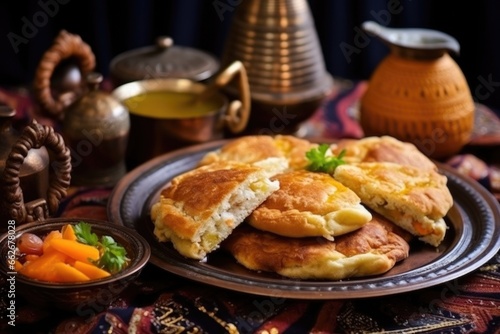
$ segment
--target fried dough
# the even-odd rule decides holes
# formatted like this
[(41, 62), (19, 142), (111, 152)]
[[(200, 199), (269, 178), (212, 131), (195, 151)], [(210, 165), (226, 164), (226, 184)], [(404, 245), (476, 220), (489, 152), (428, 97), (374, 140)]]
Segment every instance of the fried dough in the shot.
[(161, 192), (160, 199), (151, 207), (151, 218), (155, 224), (154, 233), (159, 241), (170, 241), (178, 252), (187, 257), (201, 260), (209, 253), (218, 248), (220, 243), (259, 205), (273, 192), (279, 188), (279, 182), (270, 180), (270, 177), (283, 171), (287, 166), (285, 159), (271, 158), (252, 165), (234, 162), (220, 162), (197, 168), (174, 178), (165, 190)]
[(360, 199), (354, 192), (337, 181), (329, 174), (299, 170), (278, 174), (272, 178), (280, 183), (280, 189), (271, 194), (247, 219), (248, 223), (258, 229), (289, 237), (297, 237), (320, 236), (330, 240), (335, 236), (341, 235), (356, 230), (369, 222), (372, 218), (371, 213), (360, 203)]
[(297, 279), (307, 279), (338, 280), (355, 277), (363, 277), (382, 274), (393, 268), (395, 264), (409, 256), (409, 245), (407, 241), (407, 235), (396, 226), (375, 214), (373, 219), (358, 230), (335, 238), (335, 241), (330, 241), (323, 238), (289, 238), (258, 230), (246, 224), (241, 225), (222, 243), (221, 247), (229, 252), (242, 265), (251, 270), (259, 271), (274, 272), (286, 277)]
[(278, 135), (274, 136), (262, 135), (248, 135), (232, 140), (217, 150), (206, 154), (200, 161), (199, 165), (206, 165), (218, 161), (236, 161), (240, 162), (251, 163), (271, 157), (282, 157), (287, 159), (291, 170), (303, 169), (310, 163), (306, 158), (305, 153), (312, 148), (319, 146), (306, 140), (289, 135)]
[(345, 154), (344, 159), (347, 163), (360, 162), (390, 162), (417, 167), (421, 169), (438, 171), (435, 163), (426, 156), (413, 144), (408, 142), (404, 142), (390, 136), (385, 136), (377, 137), (373, 136), (360, 139), (343, 139), (331, 145), (332, 154), (338, 155), (341, 151), (345, 149)]
[(454, 203), (448, 188), (446, 176), (431, 170), (423, 170), (416, 167), (387, 162), (362, 162), (342, 165), (337, 167), (334, 173), (334, 178), (352, 190), (360, 197), (363, 204), (387, 218), (397, 225), (413, 234), (423, 241), (434, 246), (438, 246), (444, 238), (447, 227), (443, 218)]

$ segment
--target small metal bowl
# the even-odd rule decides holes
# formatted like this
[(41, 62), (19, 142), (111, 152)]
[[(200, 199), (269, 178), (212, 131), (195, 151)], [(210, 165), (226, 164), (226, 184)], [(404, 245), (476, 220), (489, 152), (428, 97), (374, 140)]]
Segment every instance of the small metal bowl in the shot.
[[(50, 218), (43, 221), (20, 225), (19, 226), (9, 225), (9, 230), (0, 237), (0, 274), (7, 278), (7, 288), (15, 292), (16, 296), (20, 295), (29, 303), (39, 307), (63, 310), (73, 312), (81, 316), (90, 316), (101, 312), (115, 300), (126, 287), (136, 279), (150, 258), (151, 251), (148, 242), (136, 232), (126, 227), (115, 225), (111, 222), (82, 218)], [(15, 242), (22, 234), (27, 232), (42, 236), (53, 230), (60, 230), (66, 223), (75, 224), (81, 221), (91, 224), (93, 232), (99, 235), (108, 235), (125, 248), (130, 262), (126, 268), (118, 273), (106, 278), (93, 280), (87, 282), (67, 283), (56, 283), (46, 282), (30, 278), (11, 270), (8, 263), (13, 255), (11, 251), (15, 249)]]

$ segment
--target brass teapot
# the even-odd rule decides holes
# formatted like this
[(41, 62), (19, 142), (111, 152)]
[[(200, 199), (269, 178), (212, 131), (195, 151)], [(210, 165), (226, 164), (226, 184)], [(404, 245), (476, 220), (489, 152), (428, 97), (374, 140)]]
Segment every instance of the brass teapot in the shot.
[[(63, 138), (50, 126), (39, 124), (34, 120), (19, 133), (10, 125), (16, 111), (7, 106), (0, 106), (0, 136), (2, 145), (0, 147), (0, 229), (5, 229), (8, 224), (21, 224), (45, 219), (57, 212), (60, 200), (65, 196), (71, 177), (71, 162), (70, 151), (65, 145)], [(52, 152), (52, 156), (48, 154), (47, 148)]]
[[(61, 126), (60, 132), (71, 150), (72, 158), (72, 185), (101, 186), (112, 186), (126, 173), (125, 158), (125, 152), (130, 124), (128, 112), (125, 107), (108, 93), (100, 89), (103, 78), (101, 74), (94, 72), (95, 62), (95, 57), (89, 45), (84, 42), (80, 37), (63, 30), (58, 35), (50, 49), (45, 52), (37, 68), (34, 85), (35, 96), (40, 105), (42, 110), (56, 120)], [(58, 81), (54, 80), (61, 68), (67, 65), (68, 61), (71, 67), (76, 65), (79, 75), (71, 81), (71, 75), (63, 76)]]
[(459, 66), (450, 55), (450, 53), (458, 54), (460, 48), (458, 43), (453, 37), (438, 31), (426, 29), (394, 28), (383, 27), (371, 20), (363, 24), (363, 29), (386, 43), (390, 48), (390, 52), (376, 68), (369, 81), (368, 87), (360, 102), (360, 123), (366, 136), (375, 135), (390, 135), (404, 141), (412, 142), (425, 154), (433, 158), (445, 158), (457, 153), (469, 141), (473, 131), (475, 107), (468, 84)]

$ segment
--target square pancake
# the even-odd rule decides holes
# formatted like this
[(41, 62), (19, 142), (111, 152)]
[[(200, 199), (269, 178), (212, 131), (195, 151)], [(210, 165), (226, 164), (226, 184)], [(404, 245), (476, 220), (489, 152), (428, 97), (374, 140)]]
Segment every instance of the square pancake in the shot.
[(372, 220), (356, 231), (336, 237), (334, 241), (314, 237), (304, 238), (289, 238), (258, 230), (246, 224), (241, 225), (222, 243), (221, 248), (227, 251), (242, 265), (248, 269), (258, 271), (273, 272), (288, 278), (300, 279), (339, 280), (356, 277), (363, 277), (383, 274), (393, 268), (396, 263), (405, 259), (409, 256), (409, 234), (380, 216), (375, 214)]
[(247, 218), (247, 222), (255, 228), (287, 237), (307, 237), (318, 236), (331, 240), (335, 237), (355, 230), (363, 226), (372, 219), (371, 213), (362, 205), (359, 197), (351, 190), (326, 173), (314, 172), (303, 170), (297, 170), (278, 174), (271, 179), (280, 182), (280, 188), (272, 194)]
[(363, 204), (387, 218), (395, 224), (408, 231), (423, 241), (433, 246), (438, 246), (444, 238), (447, 228), (444, 217), (453, 204), (453, 198), (447, 186), (447, 177), (433, 170), (424, 170), (416, 167), (387, 162), (362, 162), (342, 165), (337, 167), (334, 173), (334, 178), (352, 190), (360, 197)]
[(159, 201), (154, 204), (151, 209), (151, 218), (154, 223), (154, 233), (159, 241), (170, 241), (178, 252), (186, 257), (201, 260), (209, 253), (218, 248), (220, 243), (257, 207), (270, 195), (279, 188), (279, 182), (269, 179), (274, 175), (283, 171), (288, 165), (285, 159), (272, 158), (253, 164), (248, 164), (233, 162), (218, 162), (192, 170), (177, 176), (171, 182), (161, 193)]
[(217, 150), (206, 154), (201, 160), (199, 164), (204, 165), (219, 161), (236, 161), (240, 162), (251, 163), (272, 157), (279, 157), (287, 159), (290, 170), (304, 169), (310, 163), (306, 158), (305, 153), (312, 148), (318, 146), (318, 144), (309, 142), (308, 140), (299, 138), (289, 135), (278, 135), (274, 136), (264, 135), (248, 135), (232, 140)]

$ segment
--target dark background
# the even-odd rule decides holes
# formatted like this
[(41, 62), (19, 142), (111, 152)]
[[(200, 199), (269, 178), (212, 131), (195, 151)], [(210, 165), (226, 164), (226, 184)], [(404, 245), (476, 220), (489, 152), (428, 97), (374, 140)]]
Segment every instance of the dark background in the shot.
[[(41, 56), (50, 46), (57, 33), (62, 29), (81, 36), (84, 41), (90, 45), (97, 58), (97, 70), (107, 76), (111, 59), (118, 54), (131, 49), (154, 44), (156, 36), (165, 35), (171, 36), (177, 45), (189, 46), (207, 51), (217, 56), (221, 56), (226, 35), (230, 27), (232, 14), (242, 0), (32, 0), (0, 1), (0, 86), (7, 87), (30, 84)], [(476, 101), (500, 110), (500, 2), (493, 0), (476, 1), (422, 0), (308, 0), (321, 44), (327, 69), (333, 76), (356, 80), (368, 79), (375, 67), (388, 52), (387, 46), (373, 38), (366, 47), (346, 57), (340, 45), (353, 45), (361, 23), (367, 20), (373, 20), (390, 27), (417, 27), (439, 30), (450, 34), (459, 41), (461, 48), (460, 55), (454, 57), (466, 76), (472, 93)], [(16, 51), (8, 37), (13, 33), (21, 36), (26, 21), (32, 22), (36, 14), (44, 10), (44, 5), (52, 11), (46, 23), (40, 26), (27, 42), (19, 44)], [(393, 6), (401, 7), (400, 12), (390, 14), (387, 9)], [(226, 10), (220, 10), (221, 3)]]

